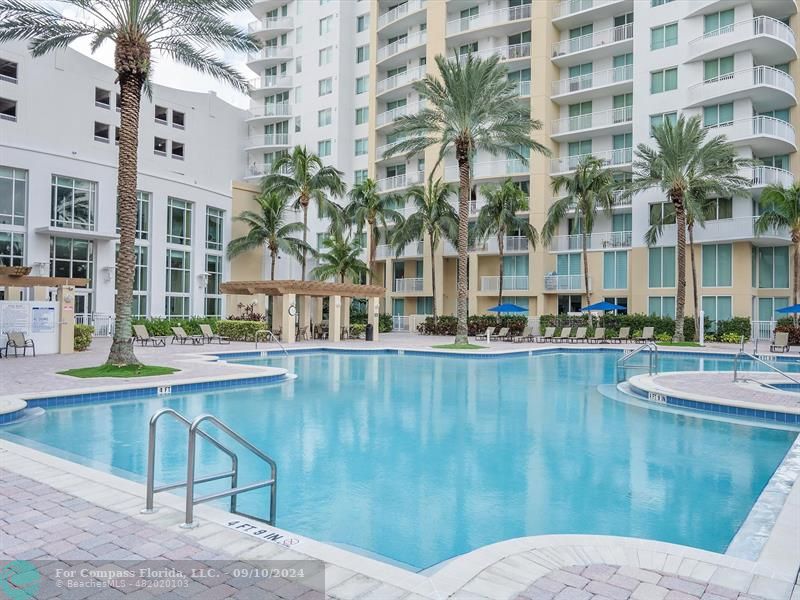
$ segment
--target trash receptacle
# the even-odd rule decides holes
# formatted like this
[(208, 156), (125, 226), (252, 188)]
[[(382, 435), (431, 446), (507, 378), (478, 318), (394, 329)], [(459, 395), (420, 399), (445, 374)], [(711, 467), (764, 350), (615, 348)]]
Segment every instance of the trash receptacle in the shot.
[(373, 341), (374, 337), (373, 326), (372, 324), (367, 324), (366, 326), (365, 333), (365, 337), (366, 341)]

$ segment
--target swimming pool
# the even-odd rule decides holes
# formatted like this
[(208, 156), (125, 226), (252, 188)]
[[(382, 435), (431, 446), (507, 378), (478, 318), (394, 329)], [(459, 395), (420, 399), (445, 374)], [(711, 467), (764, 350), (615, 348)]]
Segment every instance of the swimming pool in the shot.
[[(240, 361), (284, 367), (299, 377), (288, 383), (48, 409), (43, 417), (0, 428), (0, 434), (140, 481), (146, 470), (147, 420), (160, 407), (171, 407), (191, 417), (210, 411), (273, 457), (279, 465), (277, 526), (320, 540), (336, 544), (419, 570), (489, 543), (520, 536), (553, 533), (607, 534), (651, 538), (723, 552), (798, 433), (654, 410), (608, 399), (597, 393), (597, 384), (614, 382), (617, 352), (596, 351), (488, 358), (450, 357), (415, 354), (319, 352)], [(157, 474), (165, 482), (185, 477), (185, 430), (164, 421), (158, 444)], [(732, 360), (661, 354), (660, 370), (727, 370)], [(201, 443), (198, 474), (225, 470), (224, 456)], [(266, 498), (264, 490), (240, 496), (240, 510), (263, 515)], [(258, 465), (242, 456), (242, 484)]]

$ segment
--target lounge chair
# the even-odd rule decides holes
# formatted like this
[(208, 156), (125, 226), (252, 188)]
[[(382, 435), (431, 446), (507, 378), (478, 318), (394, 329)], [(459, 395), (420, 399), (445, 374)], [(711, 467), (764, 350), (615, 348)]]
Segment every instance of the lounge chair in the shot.
[(509, 328), (507, 327), (502, 327), (496, 335), (495, 338), (499, 340), (507, 340), (509, 336)]
[(9, 348), (14, 348), (14, 356), (17, 357), (19, 348), (23, 350), (23, 356), (26, 356), (27, 349), (31, 347), (34, 358), (36, 355), (34, 340), (25, 337), (24, 332), (18, 331), (11, 331), (7, 332), (6, 331), (7, 341), (5, 348), (6, 357), (8, 354)]
[(654, 341), (655, 337), (654, 336), (654, 326), (643, 327), (643, 331), (641, 337), (635, 338), (635, 341), (639, 342)]
[(770, 347), (770, 352), (782, 352), (780, 353), (788, 352), (790, 348), (789, 345), (789, 332), (776, 331), (774, 339)]
[(532, 326), (526, 326), (520, 335), (511, 337), (511, 341), (518, 343), (527, 341), (531, 341), (533, 337), (532, 332)]
[(138, 342), (143, 346), (150, 344), (154, 347), (166, 345), (166, 340), (162, 337), (154, 337), (150, 335), (145, 325), (132, 325), (134, 332), (133, 339), (134, 343)]
[(536, 336), (535, 339), (536, 342), (543, 342), (552, 341), (554, 336), (555, 331), (555, 327), (546, 327), (544, 335)]
[(594, 337), (587, 339), (591, 343), (606, 343), (605, 334), (605, 327), (599, 327), (595, 329)]
[(482, 334), (479, 334), (475, 336), (476, 341), (480, 339), (484, 339), (488, 342), (491, 336), (493, 335), (496, 328), (494, 327), (487, 327), (486, 331)]
[(587, 327), (578, 327), (576, 333), (574, 337), (569, 338), (570, 342), (586, 341), (586, 337)]
[(560, 335), (553, 338), (553, 341), (560, 342), (571, 339), (571, 335), (572, 327), (564, 327), (561, 331)]
[(211, 343), (216, 340), (220, 344), (226, 344), (230, 343), (230, 338), (222, 336), (214, 333), (209, 324), (200, 324), (201, 334), (205, 343)]
[(298, 329), (296, 338), (298, 341), (303, 340), (307, 340), (309, 339), (308, 330), (308, 326), (303, 326)]
[(204, 337), (200, 335), (188, 335), (182, 327), (170, 327), (173, 332), (173, 337), (171, 341), (174, 345), (176, 339), (179, 343), (184, 344), (189, 341), (195, 345), (204, 343)]
[(610, 341), (618, 343), (629, 341), (630, 337), (630, 327), (620, 327), (619, 335), (611, 339)]

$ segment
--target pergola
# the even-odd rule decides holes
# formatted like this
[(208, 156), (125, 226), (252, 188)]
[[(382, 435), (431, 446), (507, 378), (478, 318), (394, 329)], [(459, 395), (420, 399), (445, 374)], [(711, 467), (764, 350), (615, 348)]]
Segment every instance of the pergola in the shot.
[[(222, 293), (236, 295), (252, 295), (261, 294), (272, 297), (277, 300), (273, 309), (273, 325), (280, 324), (283, 338), (289, 342), (295, 342), (295, 315), (290, 312), (289, 307), (295, 305), (299, 318), (299, 327), (310, 326), (311, 314), (309, 297), (329, 297), (329, 340), (338, 342), (343, 321), (342, 311), (343, 299), (354, 298), (368, 298), (368, 323), (373, 326), (374, 339), (377, 340), (379, 335), (379, 313), (380, 299), (385, 293), (383, 286), (319, 281), (287, 280), (256, 280), (254, 281), (232, 281), (222, 283), (220, 287)], [(297, 303), (298, 298), (303, 298), (303, 302)]]

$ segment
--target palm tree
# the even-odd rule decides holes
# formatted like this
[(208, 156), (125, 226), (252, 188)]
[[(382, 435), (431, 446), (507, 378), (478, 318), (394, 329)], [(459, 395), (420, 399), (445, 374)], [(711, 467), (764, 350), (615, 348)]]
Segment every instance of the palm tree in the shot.
[[(47, 3), (22, 0), (0, 0), (0, 42), (29, 39), (31, 55), (39, 57), (67, 46), (78, 39), (90, 37), (93, 52), (108, 40), (115, 45), (114, 66), (120, 88), (120, 125), (117, 190), (117, 207), (120, 236), (116, 266), (115, 331), (107, 362), (116, 365), (138, 364), (131, 340), (131, 309), (135, 264), (135, 235), (137, 212), (137, 190), (139, 118), (142, 90), (149, 86), (154, 51), (246, 92), (248, 87), (243, 75), (215, 56), (209, 47), (240, 52), (256, 50), (259, 46), (256, 40), (225, 20), (225, 13), (249, 8), (253, 0), (196, 0), (160, 2), (152, 0), (59, 0)], [(77, 10), (85, 19), (66, 16), (65, 8)]]
[(323, 280), (339, 278), (340, 283), (345, 283), (347, 279), (354, 280), (359, 280), (368, 273), (368, 267), (360, 257), (364, 249), (358, 237), (354, 237), (335, 228), (322, 243), (326, 251), (317, 253), (318, 265), (312, 269), (310, 274), (317, 279)]
[(531, 132), (541, 128), (541, 123), (530, 118), (529, 106), (518, 101), (515, 83), (508, 80), (506, 67), (499, 64), (499, 56), (494, 55), (484, 60), (469, 54), (450, 60), (439, 54), (435, 59), (439, 72), (439, 78), (428, 74), (423, 80), (414, 84), (414, 89), (428, 105), (416, 114), (401, 116), (396, 121), (395, 131), (400, 139), (385, 152), (384, 156), (419, 153), (434, 145), (439, 145), (438, 166), (447, 154), (454, 150), (459, 172), (458, 253), (458, 290), (456, 343), (467, 343), (467, 290), (468, 280), (467, 263), (469, 202), (471, 186), (471, 165), (476, 152), (483, 150), (494, 156), (501, 154), (527, 163), (530, 150), (549, 155), (549, 150), (531, 139)]
[(653, 129), (652, 136), (656, 141), (656, 149), (643, 144), (638, 144), (633, 165), (634, 176), (628, 187), (629, 194), (651, 189), (660, 189), (675, 208), (677, 239), (677, 291), (674, 341), (684, 341), (686, 246), (686, 199), (692, 189), (703, 189), (706, 194), (722, 197), (744, 192), (749, 187), (750, 179), (738, 175), (740, 170), (753, 165), (752, 160), (738, 158), (734, 147), (723, 135), (707, 139), (708, 133), (702, 126), (700, 117), (695, 116), (688, 119), (682, 114), (674, 124), (669, 119)]
[[(320, 158), (305, 147), (296, 146), (290, 154), (281, 156), (274, 162), (272, 172), (262, 179), (262, 190), (266, 192), (276, 192), (287, 197), (294, 197), (294, 208), (301, 208), (303, 212), (303, 242), (307, 245), (308, 217), (308, 208), (312, 200), (316, 203), (322, 216), (330, 216), (337, 210), (326, 194), (335, 197), (343, 196), (345, 189), (345, 185), (341, 178), (344, 173), (331, 166), (324, 166)], [(301, 280), (306, 278), (307, 251), (304, 247), (301, 262)]]
[(559, 195), (563, 189), (567, 195), (558, 199), (550, 206), (542, 232), (543, 243), (549, 244), (558, 228), (574, 207), (575, 215), (574, 227), (580, 229), (571, 231), (569, 235), (580, 234), (581, 243), (586, 301), (587, 305), (591, 305), (591, 293), (589, 283), (588, 254), (588, 241), (593, 232), (594, 226), (599, 210), (610, 216), (614, 201), (614, 192), (617, 186), (611, 171), (605, 168), (602, 161), (592, 156), (581, 158), (573, 175), (561, 175), (552, 178), (551, 184), (554, 195)]
[(431, 255), (431, 269), (433, 304), (432, 308), (434, 325), (438, 318), (436, 306), (437, 288), (436, 284), (435, 253), (443, 238), (455, 244), (458, 236), (458, 217), (449, 199), (455, 192), (454, 186), (444, 183), (441, 178), (434, 180), (430, 177), (426, 186), (414, 186), (408, 190), (407, 200), (413, 203), (415, 210), (395, 231), (392, 238), (398, 257), (409, 243), (423, 238), (427, 233)]
[(245, 210), (234, 219), (246, 224), (250, 229), (247, 234), (230, 241), (227, 247), (227, 257), (231, 259), (246, 252), (262, 247), (266, 247), (270, 254), (270, 279), (275, 279), (276, 260), (281, 252), (299, 260), (303, 257), (303, 250), (311, 250), (303, 240), (292, 236), (304, 230), (303, 224), (289, 219), (288, 213), (290, 209), (285, 198), (275, 193), (260, 194), (256, 199), (259, 207), (258, 211)]
[(792, 295), (792, 304), (797, 304), (800, 290), (800, 183), (796, 182), (792, 186), (786, 187), (775, 185), (767, 186), (761, 194), (760, 203), (761, 213), (755, 222), (755, 230), (757, 235), (761, 235), (769, 230), (779, 228), (785, 228), (789, 230), (793, 247), (793, 269), (794, 281)]
[(481, 191), (487, 201), (478, 213), (475, 232), (476, 239), (482, 242), (493, 235), (497, 238), (499, 254), (499, 283), (498, 304), (502, 304), (504, 268), (503, 262), (505, 237), (511, 232), (519, 232), (516, 234), (525, 237), (534, 249), (537, 243), (538, 235), (535, 229), (526, 218), (521, 217), (516, 213), (528, 210), (528, 198), (524, 191), (514, 183), (511, 179), (507, 179), (501, 186), (482, 186)]
[(392, 207), (395, 200), (393, 196), (379, 194), (377, 184), (374, 180), (368, 178), (351, 189), (349, 193), (350, 203), (344, 207), (344, 216), (351, 223), (355, 225), (358, 233), (363, 232), (364, 228), (368, 228), (369, 237), (368, 261), (370, 273), (370, 283), (374, 277), (376, 248), (380, 240), (386, 238), (390, 223), (395, 224), (403, 220), (402, 215)]

